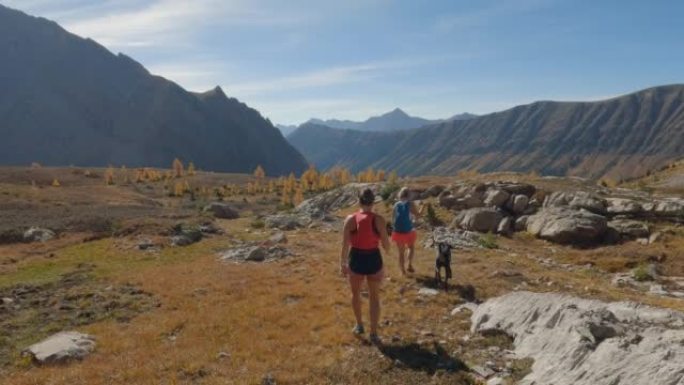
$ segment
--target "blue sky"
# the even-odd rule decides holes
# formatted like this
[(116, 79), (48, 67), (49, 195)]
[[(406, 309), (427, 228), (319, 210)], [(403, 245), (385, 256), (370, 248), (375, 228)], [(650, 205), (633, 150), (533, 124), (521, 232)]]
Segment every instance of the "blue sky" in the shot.
[(684, 83), (684, 1), (588, 0), (432, 0), (428, 1), (356, 0), (327, 1), (303, 0), (0, 0), (2, 4), (54, 20), (72, 32), (98, 41), (114, 52), (123, 52), (144, 64), (152, 72), (166, 77), (193, 91), (202, 91), (220, 85), (226, 93), (245, 102), (276, 123), (297, 124), (311, 117), (361, 119), (400, 107), (411, 114), (431, 118), (443, 118), (460, 112), (487, 113), (538, 100), (592, 100), (601, 99), (661, 84)]

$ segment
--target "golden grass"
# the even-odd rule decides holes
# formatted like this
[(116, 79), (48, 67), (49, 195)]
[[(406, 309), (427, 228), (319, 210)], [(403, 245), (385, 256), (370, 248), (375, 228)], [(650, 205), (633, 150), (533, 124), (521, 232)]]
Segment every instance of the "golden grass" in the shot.
[[(362, 345), (350, 333), (353, 320), (346, 281), (338, 275), (339, 234), (314, 230), (288, 232), (289, 246), (298, 256), (276, 262), (259, 264), (235, 264), (219, 262), (215, 254), (239, 240), (260, 240), (269, 237), (269, 231), (250, 229), (251, 217), (219, 222), (228, 235), (214, 237), (185, 248), (164, 248), (159, 254), (132, 250), (133, 240), (118, 238), (80, 244), (60, 245), (53, 258), (28, 258), (0, 277), (0, 287), (22, 282), (45, 282), (73, 269), (81, 263), (93, 263), (95, 277), (117, 283), (133, 283), (160, 299), (161, 307), (138, 316), (128, 323), (100, 322), (79, 329), (97, 336), (98, 344), (96, 352), (83, 361), (59, 367), (12, 367), (0, 383), (17, 385), (42, 384), (257, 384), (269, 373), (281, 384), (469, 383), (467, 377), (459, 376), (434, 378), (426, 373), (393, 368), (391, 360), (380, 355), (376, 349)], [(535, 291), (561, 291), (584, 297), (618, 300), (630, 299), (648, 304), (684, 310), (681, 300), (662, 298), (611, 286), (609, 272), (628, 270), (627, 263), (646, 261), (651, 254), (668, 253), (664, 266), (670, 273), (684, 270), (682, 233), (667, 238), (661, 244), (646, 246), (629, 243), (619, 246), (582, 250), (552, 244), (518, 233), (512, 239), (497, 237), (498, 250), (477, 249), (454, 252), (452, 284), (473, 284), (480, 299), (497, 296), (518, 288)], [(451, 317), (448, 312), (462, 301), (454, 291), (423, 299), (416, 293), (423, 283), (431, 280), (434, 263), (433, 251), (418, 246), (415, 265), (418, 272), (413, 278), (401, 278), (394, 251), (385, 257), (388, 278), (383, 286), (383, 322), (380, 334), (387, 340), (396, 335), (402, 342), (437, 340), (450, 353), (464, 347), (459, 338), (469, 332), (468, 314)], [(571, 271), (541, 266), (532, 256), (550, 258), (556, 262), (577, 265), (594, 262), (596, 269)], [(409, 181), (411, 187), (452, 183), (454, 178), (427, 177)], [(472, 349), (457, 357), (467, 362), (478, 362), (477, 349)], [(523, 277), (507, 277), (493, 273), (504, 270), (519, 272)], [(452, 214), (439, 208), (437, 214), (448, 224)], [(389, 208), (378, 204), (378, 210), (387, 217)], [(425, 337), (424, 331), (432, 332), (436, 337)], [(426, 231), (419, 231), (421, 241)], [(363, 313), (367, 317), (367, 302)]]

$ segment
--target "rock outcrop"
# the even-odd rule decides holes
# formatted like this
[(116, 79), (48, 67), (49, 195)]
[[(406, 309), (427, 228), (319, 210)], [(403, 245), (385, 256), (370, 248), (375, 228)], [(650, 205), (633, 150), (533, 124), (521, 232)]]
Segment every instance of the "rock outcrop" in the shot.
[(460, 212), (454, 220), (454, 225), (465, 230), (483, 232), (485, 233), (490, 232), (496, 232), (501, 221), (502, 221), (503, 217), (502, 213), (496, 209), (492, 208), (474, 208), (466, 210)]
[(527, 231), (537, 237), (561, 244), (591, 244), (601, 242), (604, 235), (607, 229), (607, 221), (605, 217), (585, 210), (573, 210), (568, 208), (558, 207), (548, 207), (533, 215), (527, 219)]
[(72, 360), (78, 360), (82, 359), (91, 353), (95, 347), (95, 341), (92, 336), (73, 331), (68, 332), (62, 332), (55, 334), (40, 342), (30, 346), (25, 350), (24, 354), (29, 355), (36, 363), (43, 364), (60, 364)]
[(534, 359), (531, 372), (518, 383), (524, 385), (546, 384), (561, 385), (674, 385), (684, 383), (684, 368), (682, 359), (684, 352), (684, 314), (670, 310), (649, 307), (629, 302), (607, 303), (595, 300), (582, 299), (566, 295), (546, 293), (514, 292), (488, 301), (478, 307), (472, 315), (472, 332), (501, 331), (514, 338), (515, 354), (521, 358), (529, 357)]
[(24, 242), (45, 242), (55, 237), (55, 233), (48, 229), (36, 227), (32, 227), (24, 232), (23, 237)]
[(235, 219), (239, 218), (239, 213), (229, 205), (225, 203), (217, 202), (213, 202), (208, 205), (204, 207), (203, 211), (212, 213), (214, 217), (222, 219)]

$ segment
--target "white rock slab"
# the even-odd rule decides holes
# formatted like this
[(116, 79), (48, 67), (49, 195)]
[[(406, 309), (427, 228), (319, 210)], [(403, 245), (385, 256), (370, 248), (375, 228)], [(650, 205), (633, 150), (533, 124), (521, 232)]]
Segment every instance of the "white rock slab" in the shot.
[(33, 357), (36, 362), (43, 364), (59, 364), (74, 359), (81, 360), (94, 350), (96, 343), (92, 336), (73, 331), (68, 332), (62, 332), (55, 334), (40, 342), (28, 347), (25, 352)]

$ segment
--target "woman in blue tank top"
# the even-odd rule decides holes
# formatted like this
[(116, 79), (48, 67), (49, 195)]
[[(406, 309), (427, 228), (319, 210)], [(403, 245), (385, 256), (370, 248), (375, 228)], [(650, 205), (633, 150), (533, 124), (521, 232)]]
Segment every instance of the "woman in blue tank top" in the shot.
[[(409, 192), (408, 188), (404, 187), (398, 193), (399, 201), (394, 205), (393, 212), (393, 225), (392, 240), (396, 243), (397, 247), (400, 267), (403, 275), (405, 276), (407, 271), (412, 274), (414, 270), (412, 263), (415, 251), (415, 243), (417, 236), (412, 220), (411, 215), (415, 217), (420, 215), (420, 211), (416, 207), (409, 199)], [(405, 260), (408, 259), (408, 269), (405, 268)]]

